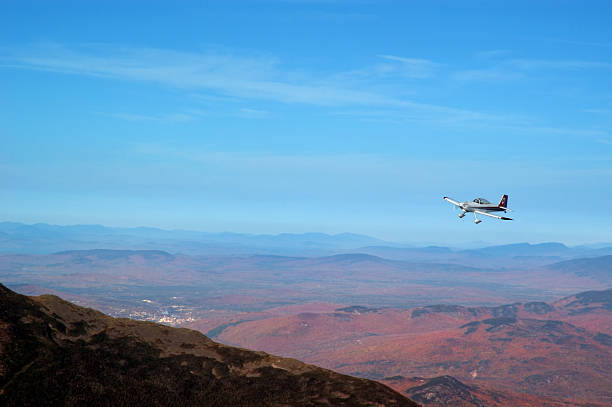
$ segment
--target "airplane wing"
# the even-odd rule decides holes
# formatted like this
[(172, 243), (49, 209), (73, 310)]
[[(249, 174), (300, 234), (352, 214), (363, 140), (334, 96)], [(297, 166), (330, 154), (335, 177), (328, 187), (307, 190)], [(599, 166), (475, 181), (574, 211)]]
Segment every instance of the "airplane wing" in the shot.
[(474, 211), (474, 212), (479, 214), (495, 218), (503, 220), (512, 220), (511, 218), (500, 216), (494, 215), (483, 211), (475, 210)]
[(459, 207), (461, 207), (461, 204), (458, 202), (450, 198), (445, 196), (444, 198), (443, 196), (443, 199)]

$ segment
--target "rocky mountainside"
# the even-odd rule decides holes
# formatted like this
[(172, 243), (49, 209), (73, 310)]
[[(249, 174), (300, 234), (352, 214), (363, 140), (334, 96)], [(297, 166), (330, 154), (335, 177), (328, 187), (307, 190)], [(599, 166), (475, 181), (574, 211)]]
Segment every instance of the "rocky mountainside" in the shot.
[(120, 406), (132, 405), (169, 406), (418, 406), (413, 402), (380, 383), (343, 375), (294, 360), (222, 345), (193, 330), (172, 328), (152, 323), (112, 318), (94, 310), (80, 307), (54, 296), (27, 297), (15, 293), (0, 285), (0, 405), (11, 406), (57, 405)]
[(585, 404), (547, 398), (545, 399), (531, 395), (491, 389), (485, 386), (472, 384), (468, 385), (451, 376), (446, 375), (432, 378), (395, 376), (380, 380), (385, 383), (427, 407), (505, 407), (509, 406), (518, 407), (602, 407), (605, 405), (590, 403)]
[(572, 296), (566, 297), (556, 302), (555, 306), (562, 308), (573, 315), (584, 314), (599, 310), (603, 310), (612, 311), (612, 289), (597, 291), (589, 291), (580, 293)]

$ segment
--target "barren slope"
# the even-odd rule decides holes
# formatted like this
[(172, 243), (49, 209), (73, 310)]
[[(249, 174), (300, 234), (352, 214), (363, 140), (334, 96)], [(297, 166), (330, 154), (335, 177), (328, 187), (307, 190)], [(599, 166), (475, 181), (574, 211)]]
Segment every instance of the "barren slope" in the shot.
[(79, 307), (54, 296), (26, 297), (15, 293), (0, 285), (0, 405), (15, 406), (42, 405), (60, 405), (119, 406), (123, 405), (196, 406), (417, 406), (413, 402), (380, 383), (347, 376), (289, 359), (225, 346), (214, 342), (198, 332), (186, 329), (178, 329), (156, 324), (108, 317), (94, 310)]

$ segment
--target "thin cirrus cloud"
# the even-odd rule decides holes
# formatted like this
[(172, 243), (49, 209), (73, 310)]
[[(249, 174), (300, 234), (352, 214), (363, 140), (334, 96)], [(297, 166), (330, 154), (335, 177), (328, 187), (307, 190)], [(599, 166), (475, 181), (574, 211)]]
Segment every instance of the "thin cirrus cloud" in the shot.
[[(185, 123), (199, 120), (209, 115), (209, 112), (197, 109), (188, 109), (183, 113), (179, 113), (159, 114), (155, 115), (151, 114), (147, 115), (134, 113), (100, 113), (101, 115), (130, 122), (146, 122), (158, 124), (170, 124)], [(261, 119), (269, 117), (270, 112), (260, 109), (244, 108), (240, 108), (227, 113), (227, 115), (237, 117), (249, 119)]]
[(453, 74), (453, 79), (465, 82), (473, 81), (488, 82), (503, 82), (515, 80), (523, 78), (523, 74), (519, 72), (512, 72), (496, 69), (476, 69), (472, 70), (460, 71)]
[(507, 49), (496, 49), (492, 50), (480, 51), (475, 54), (475, 57), (479, 59), (496, 59), (504, 57), (512, 53), (511, 52), (511, 51)]
[[(409, 119), (441, 123), (503, 124), (514, 121), (512, 117), (409, 100), (397, 94), (406, 94), (411, 84), (403, 79), (424, 80), (437, 74), (442, 66), (430, 60), (385, 54), (377, 55), (382, 62), (351, 71), (328, 74), (292, 71), (275, 58), (267, 55), (237, 55), (230, 52), (211, 51), (200, 53), (138, 47), (120, 47), (103, 44), (89, 44), (81, 45), (41, 44), (6, 50), (0, 64), (14, 67), (138, 82), (148, 82), (184, 90), (186, 98), (205, 93), (204, 97), (307, 105), (340, 109), (344, 112), (368, 110), (388, 113), (380, 116), (376, 120), (404, 120)], [(500, 82), (521, 79), (523, 72), (532, 69), (580, 69), (612, 67), (610, 63), (573, 60), (550, 60), (508, 59), (500, 61), (498, 67), (462, 71), (451, 74), (454, 80)], [(157, 121), (161, 123), (173, 123), (193, 120), (200, 117), (186, 112), (175, 115), (158, 116), (140, 115), (122, 111), (116, 118), (135, 121)], [(249, 107), (237, 110), (236, 116), (248, 118), (265, 118), (269, 111), (258, 108)]]
[(367, 78), (372, 79), (423, 79), (430, 78), (434, 76), (439, 64), (426, 59), (401, 57), (393, 55), (378, 55), (378, 58), (384, 61), (368, 66), (336, 74), (333, 78), (349, 81), (353, 79), (357, 79), (362, 80)]
[(21, 51), (13, 52), (11, 56), (5, 59), (5, 65), (24, 68), (137, 81), (155, 82), (160, 84), (189, 89), (204, 89), (218, 92), (223, 95), (245, 98), (265, 99), (285, 103), (301, 103), (317, 105), (373, 104), (396, 104), (402, 102), (388, 96), (374, 93), (365, 90), (355, 90), (327, 84), (324, 79), (315, 77), (300, 81), (288, 79), (291, 75), (281, 71), (279, 62), (274, 58), (262, 56), (245, 57), (212, 52), (200, 54), (161, 49), (127, 47), (115, 48), (104, 45), (89, 45), (70, 48), (62, 45), (52, 44), (42, 46), (26, 47)]
[(379, 55), (379, 57), (394, 63), (380, 64), (387, 70), (399, 74), (402, 76), (413, 78), (428, 78), (434, 75), (435, 71), (438, 66), (438, 64), (426, 59), (408, 58), (391, 55)]
[(265, 118), (269, 116), (269, 112), (265, 110), (248, 108), (240, 108), (237, 114), (240, 117), (254, 119), (258, 119)]
[[(267, 56), (239, 56), (226, 52), (193, 53), (162, 49), (131, 47), (113, 47), (102, 44), (89, 44), (69, 47), (61, 44), (44, 44), (35, 46), (28, 46), (6, 52), (1, 62), (5, 66), (132, 81), (147, 82), (183, 89), (192, 95), (196, 92), (209, 92), (213, 96), (329, 107), (345, 107), (374, 106), (422, 113), (434, 117), (442, 116), (459, 120), (474, 120), (499, 119), (488, 114), (468, 110), (412, 101), (396, 96), (391, 91), (383, 91), (368, 79), (359, 80), (355, 72), (376, 71), (381, 76), (399, 81), (404, 77), (423, 78), (431, 75), (437, 64), (427, 60), (406, 58), (389, 55), (380, 56), (388, 62), (345, 73), (327, 76), (313, 73), (297, 74), (283, 67), (277, 59)], [(253, 116), (253, 112), (241, 112)]]
[(612, 68), (612, 63), (603, 61), (570, 60), (557, 60), (535, 59), (512, 59), (507, 61), (509, 65), (524, 70), (539, 69), (562, 70), (578, 70), (587, 69), (608, 68)]
[(493, 50), (476, 53), (476, 58), (486, 60), (495, 60), (494, 66), (486, 68), (462, 70), (452, 74), (452, 78), (458, 81), (503, 82), (511, 81), (525, 78), (527, 71), (543, 70), (550, 71), (568, 70), (607, 69), (612, 68), (612, 63), (603, 61), (571, 60), (538, 59), (518, 58), (503, 58), (511, 52), (504, 50)]
[(148, 122), (164, 124), (178, 123), (182, 123), (191, 121), (196, 119), (196, 116), (183, 113), (178, 113), (158, 115), (147, 115), (128, 113), (115, 113), (111, 114), (104, 114), (105, 116), (109, 116), (118, 119), (134, 122)]

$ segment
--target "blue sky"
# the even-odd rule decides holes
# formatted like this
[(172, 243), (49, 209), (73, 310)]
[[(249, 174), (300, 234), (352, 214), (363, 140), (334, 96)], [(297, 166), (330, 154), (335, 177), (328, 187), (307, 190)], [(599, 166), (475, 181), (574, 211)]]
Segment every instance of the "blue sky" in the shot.
[[(321, 231), (365, 233), (390, 240), (413, 243), (560, 241), (571, 244), (612, 241), (612, 47), (612, 2), (538, 1), (217, 1), (213, 2), (109, 1), (7, 1), (0, 2), (0, 215), (2, 220), (64, 224), (86, 223), (260, 233)], [(515, 222), (459, 220), (442, 195), (466, 201), (480, 195), (496, 202), (503, 193), (509, 194)]]

